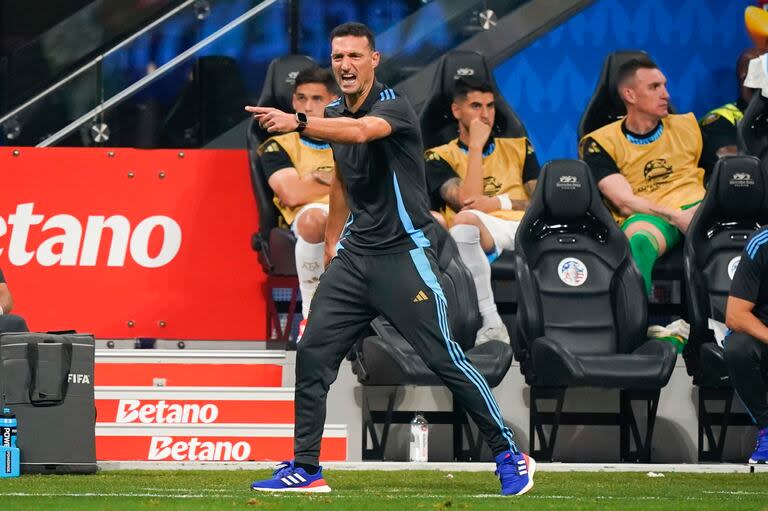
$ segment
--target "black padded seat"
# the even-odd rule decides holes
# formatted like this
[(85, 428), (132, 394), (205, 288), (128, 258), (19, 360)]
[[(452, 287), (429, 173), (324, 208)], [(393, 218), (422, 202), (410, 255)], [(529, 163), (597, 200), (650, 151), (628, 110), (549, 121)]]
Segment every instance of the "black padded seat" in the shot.
[[(249, 157), (251, 182), (259, 213), (259, 232), (255, 233), (252, 239), (252, 248), (258, 252), (260, 262), (267, 275), (296, 277), (294, 246), (295, 238), (291, 230), (278, 227), (280, 214), (273, 202), (274, 194), (262, 169), (258, 152), (259, 145), (270, 136), (252, 117), (248, 125), (246, 136)], [(301, 70), (314, 66), (314, 61), (309, 57), (301, 55), (288, 55), (274, 60), (270, 63), (258, 105), (278, 108), (284, 111), (292, 112), (292, 97), (295, 78)]]
[[(676, 352), (671, 343), (646, 338), (647, 302), (642, 279), (631, 257), (628, 241), (605, 206), (587, 165), (579, 160), (556, 160), (545, 164), (536, 190), (516, 235), (516, 271), (520, 289), (518, 308), (519, 333), (515, 345), (515, 355), (521, 362), (521, 370), (531, 388), (530, 451), (544, 459), (551, 459), (559, 423), (593, 425), (615, 424), (622, 428), (620, 452), (621, 461), (646, 461), (650, 459), (650, 445), (660, 389), (667, 384), (674, 368)], [(572, 387), (599, 387), (620, 389), (620, 413), (575, 413), (562, 411), (566, 389)], [(647, 402), (648, 415), (645, 439), (640, 436), (631, 403), (634, 399)], [(556, 399), (555, 414), (540, 414), (538, 401), (543, 399)], [(634, 452), (629, 447), (630, 431), (636, 447)], [(552, 425), (550, 436), (546, 436), (543, 425)], [(535, 449), (536, 438), (542, 448)]]
[(570, 351), (565, 342), (543, 337), (536, 340), (532, 350), (532, 356), (536, 364), (536, 369), (542, 376), (536, 380), (538, 385), (577, 387), (575, 386), (645, 389), (658, 389), (662, 381), (666, 385), (674, 366), (675, 357), (670, 355), (668, 342), (650, 339), (629, 354), (577, 355)]
[[(413, 412), (394, 410), (396, 390), (404, 385), (427, 386), (442, 386), (443, 382), (433, 373), (406, 340), (384, 319), (380, 317), (370, 323), (375, 335), (366, 337), (356, 344), (352, 360), (352, 369), (363, 386), (363, 416), (364, 422), (363, 459), (384, 459), (390, 424), (408, 424), (413, 417)], [(446, 230), (436, 225), (437, 244), (434, 248), (442, 274), (440, 283), (447, 300), (451, 334), (469, 359), (492, 387), (498, 386), (511, 366), (513, 354), (510, 344), (495, 340), (474, 346), (477, 331), (481, 323), (473, 279), (460, 258), (455, 243)], [(482, 447), (481, 439), (469, 429), (467, 415), (455, 401), (451, 411), (426, 412), (427, 420), (433, 424), (453, 424), (454, 459), (466, 461), (479, 459)], [(388, 402), (386, 410), (371, 410), (369, 395), (374, 387), (388, 387)], [(469, 449), (464, 449), (464, 438), (469, 441)], [(378, 433), (376, 427), (383, 424), (382, 433)], [(373, 446), (368, 448), (369, 435)]]
[[(358, 352), (364, 367), (386, 368), (386, 370), (374, 370), (370, 373), (358, 373), (358, 378), (363, 384), (374, 386), (408, 385), (427, 386), (442, 386), (442, 382), (426, 365), (407, 341), (398, 334), (390, 324), (378, 317), (371, 325), (378, 336), (367, 337), (363, 343), (362, 352)], [(510, 346), (499, 341), (491, 341), (469, 349), (465, 354), (487, 381), (490, 387), (495, 387), (500, 383), (512, 363), (512, 351)]]
[(725, 307), (731, 283), (731, 263), (741, 254), (745, 241), (752, 232), (768, 222), (768, 178), (765, 167), (757, 158), (749, 156), (734, 156), (720, 159), (713, 170), (710, 187), (691, 223), (685, 245), (686, 282), (690, 298), (689, 302), (691, 333), (685, 355), (689, 371), (694, 377), (694, 383), (712, 386), (728, 386), (728, 378), (720, 379), (722, 375), (727, 375), (722, 350), (715, 344), (712, 332), (708, 326), (708, 319), (712, 318), (720, 322), (725, 322)]
[(751, 418), (746, 413), (732, 413), (731, 408), (735, 397), (730, 381), (724, 350), (715, 342), (714, 334), (708, 327), (709, 317), (724, 324), (726, 304), (734, 271), (749, 235), (768, 221), (768, 172), (764, 163), (752, 156), (733, 156), (720, 159), (714, 166), (707, 193), (690, 224), (684, 250), (685, 283), (687, 288), (689, 316), (691, 331), (684, 353), (687, 368), (698, 388), (699, 425), (698, 446), (698, 461), (722, 461), (723, 449), (729, 426), (753, 424)]
[[(645, 339), (646, 299), (642, 287), (637, 288), (639, 274), (632, 260), (626, 238), (605, 208), (586, 164), (580, 161), (556, 160), (546, 165), (527, 213), (519, 227), (516, 242), (518, 280), (521, 284), (520, 296), (521, 326), (529, 345), (533, 365), (527, 379), (535, 385), (558, 386), (589, 386), (635, 388), (661, 388), (667, 383), (674, 365), (675, 353), (669, 343)], [(566, 258), (577, 258), (581, 267), (574, 270), (585, 275), (583, 284), (569, 285), (558, 274), (558, 264), (562, 265)], [(586, 225), (590, 226), (586, 232), (581, 229)]]
[(737, 125), (737, 132), (739, 148), (742, 153), (755, 156), (763, 160), (768, 153), (768, 98), (766, 98), (757, 90), (753, 95), (744, 113), (744, 117)]
[[(270, 334), (275, 331), (277, 339), (289, 342), (299, 301), (299, 289), (295, 258), (295, 236), (291, 230), (280, 226), (280, 214), (273, 202), (274, 193), (269, 184), (261, 164), (258, 147), (270, 136), (252, 117), (247, 128), (246, 137), (250, 168), (251, 183), (258, 211), (259, 221), (259, 231), (253, 234), (251, 241), (252, 248), (257, 252), (259, 262), (268, 278), (265, 285), (267, 296), (267, 327)], [(258, 105), (278, 108), (284, 111), (292, 112), (292, 96), (296, 77), (300, 71), (315, 65), (314, 61), (309, 57), (301, 55), (288, 55), (274, 60), (270, 63)], [(278, 305), (273, 298), (273, 289), (290, 289), (291, 297), (285, 310), (278, 311)], [(279, 312), (288, 314), (284, 324), (280, 319)]]
[[(438, 265), (443, 272), (442, 287), (447, 298), (450, 328), (454, 341), (459, 344), (467, 357), (476, 364), (477, 369), (486, 379), (491, 387), (498, 385), (510, 367), (513, 355), (511, 345), (500, 341), (491, 341), (475, 346), (476, 333), (481, 323), (473, 280), (468, 270), (461, 261), (455, 243), (447, 231), (440, 228), (436, 230), (438, 241)], [(376, 335), (367, 337), (358, 343), (356, 360), (352, 366), (361, 384), (369, 385), (442, 385), (442, 381), (432, 372), (408, 343), (389, 322), (380, 317), (370, 323)]]

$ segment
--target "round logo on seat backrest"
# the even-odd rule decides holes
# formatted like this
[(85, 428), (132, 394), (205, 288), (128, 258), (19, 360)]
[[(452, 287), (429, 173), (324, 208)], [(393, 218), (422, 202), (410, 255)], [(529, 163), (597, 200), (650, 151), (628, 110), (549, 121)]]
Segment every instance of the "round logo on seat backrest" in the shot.
[(577, 258), (569, 257), (560, 261), (558, 265), (558, 276), (566, 285), (575, 287), (584, 284), (588, 277), (588, 271), (586, 265)]
[(730, 280), (733, 280), (735, 273), (740, 261), (740, 256), (735, 256), (737, 257), (732, 258), (728, 264), (727, 268), (727, 272)]

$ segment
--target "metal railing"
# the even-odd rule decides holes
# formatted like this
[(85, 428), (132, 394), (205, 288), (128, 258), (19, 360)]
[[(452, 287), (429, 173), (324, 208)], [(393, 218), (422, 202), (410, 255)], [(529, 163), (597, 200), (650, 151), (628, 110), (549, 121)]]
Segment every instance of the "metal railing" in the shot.
[(217, 40), (235, 28), (241, 25), (280, 0), (265, 0), (255, 7), (249, 10), (158, 68), (149, 74), (81, 116), (54, 134), (37, 144), (37, 147), (46, 147), (55, 143), (75, 130), (85, 122), (95, 117), (134, 94), (155, 81), (199, 51)]
[(27, 108), (60, 88), (85, 72), (91, 69), (108, 57), (150, 31), (157, 26), (174, 16), (181, 11), (195, 2), (197, 0), (187, 0), (181, 4), (110, 49), (106, 52), (96, 57), (92, 60), (73, 72), (69, 75), (47, 88), (32, 98), (0, 117), (0, 124), (12, 118)]

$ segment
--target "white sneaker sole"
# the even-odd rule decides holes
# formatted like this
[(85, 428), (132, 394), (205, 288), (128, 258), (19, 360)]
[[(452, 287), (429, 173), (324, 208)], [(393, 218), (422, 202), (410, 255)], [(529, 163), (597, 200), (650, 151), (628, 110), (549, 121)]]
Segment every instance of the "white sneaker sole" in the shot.
[(532, 458), (529, 457), (528, 471), (528, 475), (529, 479), (528, 483), (522, 490), (515, 494), (517, 496), (522, 495), (528, 492), (534, 485), (534, 475), (536, 467), (536, 461)]
[(265, 488), (251, 488), (252, 490), (257, 491), (273, 493), (291, 492), (298, 493), (329, 493), (333, 490), (327, 485), (312, 487), (286, 488), (279, 489)]

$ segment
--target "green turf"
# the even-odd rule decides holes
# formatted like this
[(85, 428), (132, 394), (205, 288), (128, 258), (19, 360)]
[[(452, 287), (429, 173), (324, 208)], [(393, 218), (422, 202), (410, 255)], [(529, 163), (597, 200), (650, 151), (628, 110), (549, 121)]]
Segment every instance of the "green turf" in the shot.
[(428, 471), (377, 472), (371, 471), (332, 471), (325, 478), (334, 489), (334, 493), (322, 495), (271, 495), (253, 492), (249, 488), (250, 480), (268, 476), (269, 472), (224, 471), (174, 472), (125, 471), (103, 473), (92, 476), (24, 476), (20, 478), (0, 480), (0, 505), (3, 511), (44, 509), (50, 511), (85, 510), (150, 510), (163, 509), (194, 510), (213, 509), (315, 510), (319, 508), (360, 511), (389, 510), (503, 509), (528, 510), (561, 509), (570, 511), (600, 509), (641, 510), (751, 510), (768, 511), (768, 473), (742, 474), (696, 474), (666, 473), (664, 478), (651, 478), (643, 473), (537, 473), (535, 487), (529, 495), (512, 498), (498, 496), (498, 483), (493, 474), (457, 472), (449, 476), (446, 472)]

